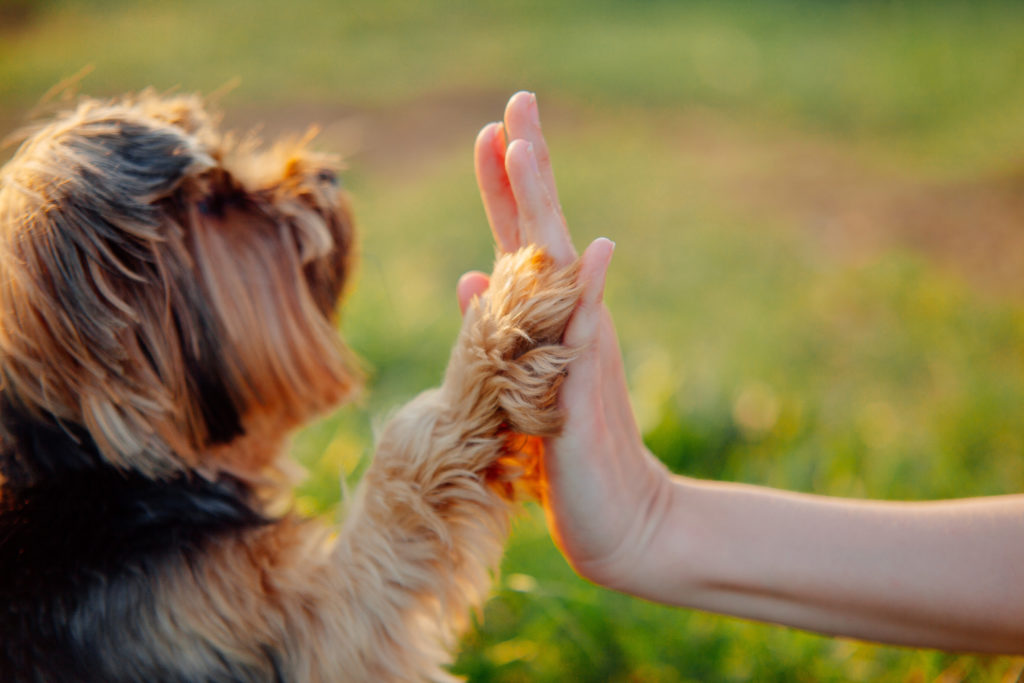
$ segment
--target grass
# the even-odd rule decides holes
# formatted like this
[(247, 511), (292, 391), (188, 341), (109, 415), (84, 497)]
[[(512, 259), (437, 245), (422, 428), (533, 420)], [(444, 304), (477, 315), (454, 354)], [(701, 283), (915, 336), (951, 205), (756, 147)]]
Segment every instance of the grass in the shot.
[[(806, 146), (840, 156), (866, 175), (977, 180), (1020, 166), (1024, 134), (1024, 8), (1011, 2), (739, 2), (450, 3), (389, 0), (346, 7), (320, 0), (289, 3), (186, 0), (180, 3), (56, 0), (39, 4), (28, 22), (0, 31), (0, 120), (14, 120), (57, 81), (92, 63), (83, 91), (108, 94), (150, 85), (210, 91), (238, 76), (242, 84), (226, 101), (253, 119), (278, 117), (285, 103), (302, 103), (312, 119), (335, 107), (414, 111), (423, 100), (459, 94), (496, 103), (518, 86), (539, 90), (565, 204), (579, 245), (601, 234), (618, 242), (607, 294), (619, 327), (638, 418), (650, 446), (677, 472), (835, 495), (909, 500), (1016, 492), (1024, 489), (1024, 304), (991, 295), (919, 254), (899, 248), (869, 250), (857, 260), (834, 255), (823, 235), (773, 204), (758, 203), (721, 180), (749, 172), (787, 176), (787, 146), (794, 143), (791, 165), (807, 164)], [(455, 670), (477, 681), (814, 681), (1005, 680), (1021, 661), (879, 647), (651, 605), (589, 586), (569, 570), (548, 538), (538, 509), (526, 509), (510, 542), (498, 591), (463, 647)], [(472, 181), (468, 130), (437, 130), (460, 143), (396, 150), (415, 158), (416, 173), (392, 173), (358, 162), (346, 176), (363, 227), (362, 270), (344, 313), (343, 330), (371, 373), (366, 398), (301, 433), (294, 447), (312, 473), (298, 500), (304, 510), (336, 514), (340, 479), (355, 485), (372, 449), (373, 424), (399, 403), (438, 381), (459, 322), (452, 287), (463, 270), (488, 267), (492, 251)], [(768, 158), (750, 152), (749, 140), (776, 140), (783, 154)], [(785, 203), (813, 202), (808, 189), (797, 185)]]
[[(898, 499), (920, 499), (1017, 492), (1024, 480), (1019, 406), (1024, 405), (1024, 319), (1018, 306), (992, 301), (913, 254), (893, 251), (858, 267), (825, 262), (800, 234), (735, 214), (721, 197), (695, 208), (646, 207), (643, 221), (629, 215), (632, 206), (593, 205), (593, 197), (667, 196), (673, 184), (700, 186), (699, 171), (649, 140), (609, 141), (600, 126), (561, 134), (559, 174), (566, 179), (565, 208), (586, 237), (611, 234), (618, 243), (608, 297), (619, 324), (639, 416), (649, 444), (675, 471), (834, 495)], [(964, 667), (973, 680), (1000, 680), (1013, 659), (968, 658), (861, 645), (657, 607), (610, 594), (575, 579), (549, 541), (538, 510), (527, 511), (507, 551), (501, 592), (489, 605), (479, 631), (469, 637), (457, 670), (479, 681), (610, 680), (884, 680), (931, 679), (950, 667)], [(447, 188), (472, 188), (463, 153), (440, 162), (402, 194), (409, 201), (389, 202), (379, 216), (364, 211), (366, 249), (374, 261), (349, 306), (349, 338), (374, 367), (378, 407), (437, 380), (457, 324), (448, 289), (461, 269), (485, 264), (488, 250), (480, 217), (464, 213), (474, 197)], [(437, 229), (409, 235), (410, 208), (416, 206), (416, 224)], [(755, 419), (743, 419), (738, 409), (745, 395), (754, 406)], [(460, 197), (456, 203), (419, 201), (448, 192)], [(616, 171), (623, 167), (644, 169), (628, 180)], [(411, 263), (427, 250), (437, 261)], [(406, 295), (395, 296), (406, 278), (412, 279)], [(387, 243), (391, 258), (377, 260)], [(372, 400), (368, 415), (380, 415)], [(369, 195), (365, 211), (378, 203)]]

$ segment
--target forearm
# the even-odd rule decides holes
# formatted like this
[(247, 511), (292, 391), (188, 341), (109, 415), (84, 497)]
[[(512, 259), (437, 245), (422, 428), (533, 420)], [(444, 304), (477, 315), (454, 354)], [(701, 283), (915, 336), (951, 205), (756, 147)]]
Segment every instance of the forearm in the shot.
[(650, 552), (624, 589), (650, 599), (832, 634), (905, 645), (983, 652), (1024, 653), (1024, 495), (930, 503), (891, 503), (856, 501), (788, 493), (764, 488), (680, 479), (673, 480), (670, 499), (650, 545)]

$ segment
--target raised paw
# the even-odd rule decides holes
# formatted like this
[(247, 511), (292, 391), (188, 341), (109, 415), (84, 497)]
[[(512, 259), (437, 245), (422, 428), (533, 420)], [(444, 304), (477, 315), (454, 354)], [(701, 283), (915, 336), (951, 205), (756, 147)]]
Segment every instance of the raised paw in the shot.
[(561, 344), (563, 333), (579, 298), (578, 263), (560, 268), (539, 247), (529, 246), (499, 258), (494, 269), (489, 290), (470, 310), (450, 363), (443, 389), (454, 405), (493, 427), (536, 436), (553, 436), (559, 432), (562, 422), (557, 397), (568, 364), (575, 356), (575, 351)]

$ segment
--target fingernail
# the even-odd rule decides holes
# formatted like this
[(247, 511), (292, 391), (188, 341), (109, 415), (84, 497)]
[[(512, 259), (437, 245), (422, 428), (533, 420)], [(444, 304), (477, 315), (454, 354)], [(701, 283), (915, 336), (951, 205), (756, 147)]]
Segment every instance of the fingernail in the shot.
[(606, 272), (613, 258), (616, 245), (614, 241), (608, 240), (611, 248), (608, 251), (606, 259), (605, 268)]
[(531, 104), (531, 115), (532, 115), (534, 124), (540, 129), (540, 124), (539, 109), (536, 94), (531, 92), (530, 94), (531, 98), (530, 100)]

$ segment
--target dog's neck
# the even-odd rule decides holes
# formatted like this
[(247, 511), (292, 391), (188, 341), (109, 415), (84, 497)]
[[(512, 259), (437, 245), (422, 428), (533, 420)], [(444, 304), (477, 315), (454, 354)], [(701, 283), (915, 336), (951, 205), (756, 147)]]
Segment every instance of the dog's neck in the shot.
[[(244, 484), (225, 476), (212, 480), (187, 472), (165, 481), (152, 480), (139, 473), (118, 471), (107, 463), (54, 476), (40, 476), (28, 486), (5, 488), (0, 496), (0, 603), (14, 606), (12, 614), (18, 614), (18, 606), (43, 601), (79, 600), (117, 577), (151, 575), (170, 558), (188, 558), (225, 534), (232, 537), (242, 531), (262, 527), (270, 521)], [(31, 446), (56, 446), (45, 441), (55, 436), (39, 429)], [(73, 439), (65, 434), (63, 456)], [(0, 630), (11, 623), (0, 614)], [(9, 452), (4, 452), (5, 465), (10, 465)], [(79, 443), (80, 458), (85, 449)]]
[(64, 423), (51, 416), (36, 415), (10, 399), (6, 392), (0, 392), (0, 469), (5, 489), (29, 487), (39, 480), (52, 477), (62, 478), (106, 466), (97, 446), (86, 430), (77, 425)]
[[(107, 461), (86, 429), (79, 425), (60, 420), (54, 416), (35, 414), (10, 399), (6, 392), (0, 390), (0, 484), (9, 496), (32, 488), (40, 482), (88, 478), (94, 473), (113, 472), (129, 479), (133, 473), (117, 470)], [(229, 443), (209, 445), (203, 467), (195, 471), (184, 469), (173, 478), (204, 479), (208, 481), (230, 481), (247, 491), (254, 504), (263, 509), (272, 507), (283, 499), (283, 494), (304, 476), (304, 470), (286, 455), (285, 429), (263, 416), (263, 420), (254, 420), (253, 425), (266, 427), (244, 432)]]

